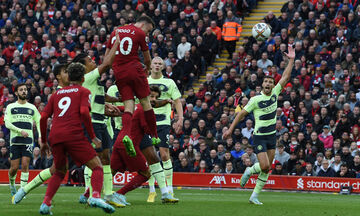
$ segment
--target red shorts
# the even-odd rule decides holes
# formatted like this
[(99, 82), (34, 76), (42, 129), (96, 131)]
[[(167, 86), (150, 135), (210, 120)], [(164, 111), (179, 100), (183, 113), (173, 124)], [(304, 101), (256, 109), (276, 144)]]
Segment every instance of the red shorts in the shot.
[(150, 95), (150, 90), (146, 74), (141, 64), (133, 62), (122, 66), (118, 68), (114, 68), (114, 72), (118, 89), (123, 101), (128, 100), (134, 99), (134, 95), (139, 99), (145, 98)]
[(82, 139), (82, 140), (71, 141), (59, 143), (55, 143), (55, 144), (51, 146), (51, 148), (54, 160), (55, 168), (59, 169), (64, 167), (65, 165), (66, 167), (67, 159), (67, 153), (73, 159), (76, 164), (76, 165), (80, 166), (85, 164), (96, 156), (97, 156), (97, 154), (93, 147), (91, 145), (86, 139)]
[(132, 172), (144, 171), (144, 172), (148, 170), (148, 165), (146, 160), (144, 156), (140, 150), (139, 147), (135, 147), (136, 152), (136, 156), (135, 157), (131, 157), (127, 155), (126, 150), (123, 148), (115, 147), (114, 145), (113, 151), (111, 157), (111, 168), (116, 171), (119, 172), (123, 172), (127, 171)]

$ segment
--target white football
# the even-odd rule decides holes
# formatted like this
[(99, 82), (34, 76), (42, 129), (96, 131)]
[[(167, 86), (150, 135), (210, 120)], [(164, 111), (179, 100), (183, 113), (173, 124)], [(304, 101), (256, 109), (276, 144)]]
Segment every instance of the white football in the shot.
[(267, 40), (271, 33), (271, 30), (269, 26), (265, 23), (258, 23), (254, 25), (252, 29), (252, 34), (255, 39), (260, 41), (264, 41)]

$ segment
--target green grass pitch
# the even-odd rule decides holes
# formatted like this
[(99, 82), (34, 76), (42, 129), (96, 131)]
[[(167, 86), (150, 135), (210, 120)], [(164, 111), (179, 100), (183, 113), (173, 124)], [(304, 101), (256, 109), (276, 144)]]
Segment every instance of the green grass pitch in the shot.
[[(132, 205), (125, 208), (118, 208), (113, 215), (159, 216), (186, 215), (204, 215), (208, 216), (212, 215), (221, 216), (233, 215), (254, 216), (273, 216), (277, 215), (296, 216), (334, 216), (359, 215), (360, 206), (360, 196), (356, 195), (344, 195), (305, 193), (269, 192), (264, 192), (260, 194), (260, 200), (265, 204), (262, 206), (255, 206), (248, 203), (248, 199), (251, 193), (250, 191), (185, 189), (175, 190), (175, 194), (181, 201), (177, 204), (167, 204), (165, 205), (161, 203), (159, 191), (157, 191), (158, 195), (155, 203), (150, 204), (146, 202), (148, 193), (148, 189), (138, 189), (127, 194), (127, 199)], [(102, 210), (92, 208), (78, 203), (78, 197), (83, 192), (83, 188), (79, 187), (61, 187), (54, 198), (52, 211), (55, 216), (58, 215), (75, 216), (79, 215), (89, 216), (106, 215)], [(39, 215), (38, 210), (43, 199), (46, 187), (41, 187), (31, 192), (19, 205), (12, 205), (8, 186), (0, 186), (0, 216), (25, 216)]]

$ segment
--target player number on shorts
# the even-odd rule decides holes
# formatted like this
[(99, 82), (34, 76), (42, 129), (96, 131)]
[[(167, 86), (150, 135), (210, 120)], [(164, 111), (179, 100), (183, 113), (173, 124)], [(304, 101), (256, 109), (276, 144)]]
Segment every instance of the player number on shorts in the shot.
[[(129, 37), (125, 37), (121, 39), (120, 42), (119, 49), (120, 47), (120, 52), (123, 55), (129, 55), (131, 51), (133, 44), (133, 42), (131, 38)], [(116, 38), (116, 36), (114, 36), (111, 41), (111, 45), (112, 44), (115, 42)], [(126, 51), (124, 48), (124, 43), (127, 42), (128, 42), (128, 45)], [(117, 50), (115, 53), (117, 56), (119, 53)]]
[(64, 115), (70, 106), (71, 102), (71, 98), (69, 97), (65, 97), (61, 99), (58, 103), (59, 110), (60, 109), (63, 111), (57, 116), (62, 117)]

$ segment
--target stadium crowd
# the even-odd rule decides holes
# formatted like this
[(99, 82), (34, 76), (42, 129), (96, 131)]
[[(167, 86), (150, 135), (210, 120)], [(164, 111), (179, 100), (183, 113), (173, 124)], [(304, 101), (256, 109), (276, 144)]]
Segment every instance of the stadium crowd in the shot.
[[(296, 59), (291, 81), (285, 88), (278, 100), (276, 132), (278, 138), (276, 154), (272, 173), (282, 175), (360, 177), (359, 135), (360, 97), (359, 53), (360, 49), (360, 8), (357, 1), (291, 0), (282, 6), (280, 18), (269, 12), (263, 20), (271, 26), (273, 34), (266, 42), (257, 41), (252, 37), (244, 37), (243, 44), (233, 51), (223, 32), (227, 22), (241, 24), (241, 20), (256, 4), (256, 0), (138, 0), (114, 0), (110, 1), (100, 0), (71, 1), (17, 0), (12, 1), (0, 0), (0, 48), (2, 54), (0, 60), (0, 126), (0, 168), (9, 168), (9, 131), (4, 124), (4, 111), (7, 105), (15, 101), (14, 88), (18, 83), (27, 83), (29, 91), (29, 101), (42, 111), (50, 96), (58, 84), (52, 71), (54, 64), (70, 62), (78, 53), (85, 52), (99, 64), (103, 59), (108, 38), (114, 27), (131, 23), (144, 13), (152, 17), (157, 26), (148, 39), (151, 57), (160, 56), (165, 60), (166, 68), (163, 75), (174, 80), (182, 92), (187, 92), (182, 99), (185, 119), (182, 132), (177, 134), (173, 131), (170, 136), (171, 154), (175, 171), (188, 172), (241, 173), (258, 160), (251, 145), (254, 119), (251, 114), (236, 127), (232, 138), (223, 140), (222, 135), (237, 114), (247, 103), (251, 97), (260, 94), (262, 79), (265, 75), (272, 75), (278, 82), (286, 65), (282, 52), (286, 51), (288, 45), (295, 45)], [(202, 83), (199, 91), (195, 93), (192, 84), (218, 56), (224, 47), (231, 53), (225, 67), (221, 69), (214, 67), (213, 74), (206, 74), (206, 81)], [(53, 155), (41, 156), (36, 142), (30, 168), (41, 169), (51, 167)], [(114, 75), (112, 69), (98, 80), (108, 89), (114, 83)], [(174, 123), (177, 117), (174, 113)]]

